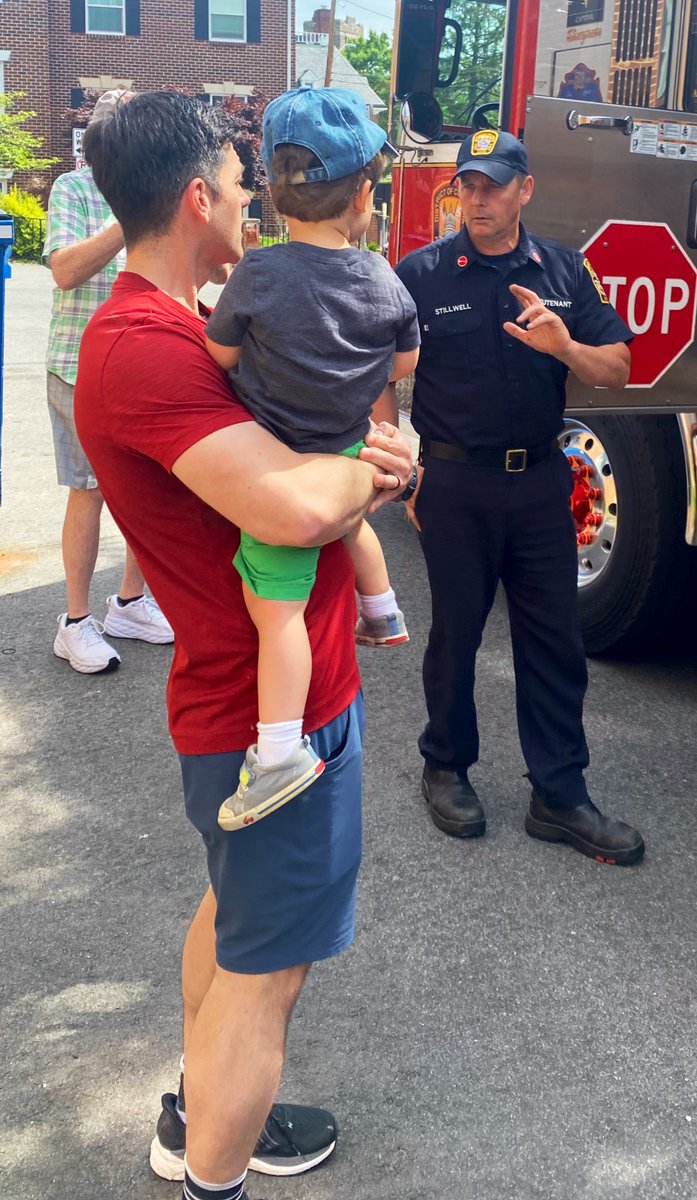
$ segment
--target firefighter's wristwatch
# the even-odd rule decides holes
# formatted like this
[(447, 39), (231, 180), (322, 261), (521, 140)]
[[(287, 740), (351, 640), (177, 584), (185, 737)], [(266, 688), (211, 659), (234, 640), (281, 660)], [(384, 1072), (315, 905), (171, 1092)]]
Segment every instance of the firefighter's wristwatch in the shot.
[(407, 501), (412, 498), (417, 489), (419, 477), (416, 466), (414, 465), (411, 476), (405, 488), (399, 497), (399, 501)]

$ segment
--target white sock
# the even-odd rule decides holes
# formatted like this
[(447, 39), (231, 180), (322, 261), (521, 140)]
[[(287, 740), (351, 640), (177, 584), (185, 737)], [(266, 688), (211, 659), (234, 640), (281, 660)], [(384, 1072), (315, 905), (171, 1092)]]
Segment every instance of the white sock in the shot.
[(295, 720), (266, 724), (261, 722), (257, 723), (258, 738), (257, 755), (262, 766), (274, 766), (288, 758), (300, 743), (302, 736), (302, 718)]
[(386, 592), (378, 595), (367, 596), (359, 595), (360, 611), (367, 617), (375, 617), (386, 616), (396, 612), (398, 607), (393, 589), (389, 588)]

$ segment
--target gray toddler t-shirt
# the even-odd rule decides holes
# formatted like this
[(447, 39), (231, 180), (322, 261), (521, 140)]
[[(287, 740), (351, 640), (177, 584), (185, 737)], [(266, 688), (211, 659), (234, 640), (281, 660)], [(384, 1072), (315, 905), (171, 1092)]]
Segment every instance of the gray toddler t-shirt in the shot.
[(260, 423), (293, 449), (302, 452), (338, 452), (358, 442), (368, 431), (371, 408), (389, 381), (394, 351), (409, 351), (419, 346), (420, 338), (414, 301), (386, 261), (377, 253), (355, 249), (334, 250), (293, 242), (249, 251), (235, 268), (207, 324), (206, 333), (216, 344), (241, 347), (239, 367), (228, 374), (234, 391)]

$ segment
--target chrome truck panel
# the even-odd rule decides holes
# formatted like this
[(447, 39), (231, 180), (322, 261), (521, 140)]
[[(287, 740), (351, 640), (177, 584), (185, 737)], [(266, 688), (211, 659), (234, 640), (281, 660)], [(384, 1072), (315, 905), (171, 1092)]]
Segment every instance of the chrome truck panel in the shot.
[[(529, 98), (524, 138), (537, 187), (525, 215), (529, 230), (581, 249), (609, 221), (665, 223), (691, 262), (697, 265), (697, 114), (533, 96)], [(630, 388), (623, 391), (587, 388), (570, 380), (567, 407), (569, 412), (693, 412), (697, 374), (697, 347), (693, 341), (652, 386)], [(693, 453), (691, 540), (695, 541), (697, 518), (694, 511), (695, 486)], [(638, 238), (638, 273), (651, 277), (651, 263), (642, 264)], [(695, 329), (688, 316), (688, 342)], [(679, 141), (684, 128), (685, 142)]]

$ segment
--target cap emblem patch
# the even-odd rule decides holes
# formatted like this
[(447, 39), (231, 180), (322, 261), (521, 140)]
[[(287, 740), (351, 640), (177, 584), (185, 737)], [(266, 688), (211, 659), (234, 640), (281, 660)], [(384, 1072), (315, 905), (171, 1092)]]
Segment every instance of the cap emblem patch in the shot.
[(494, 151), (499, 135), (497, 130), (480, 130), (473, 136), (471, 146), (471, 152), (472, 156), (488, 156)]

